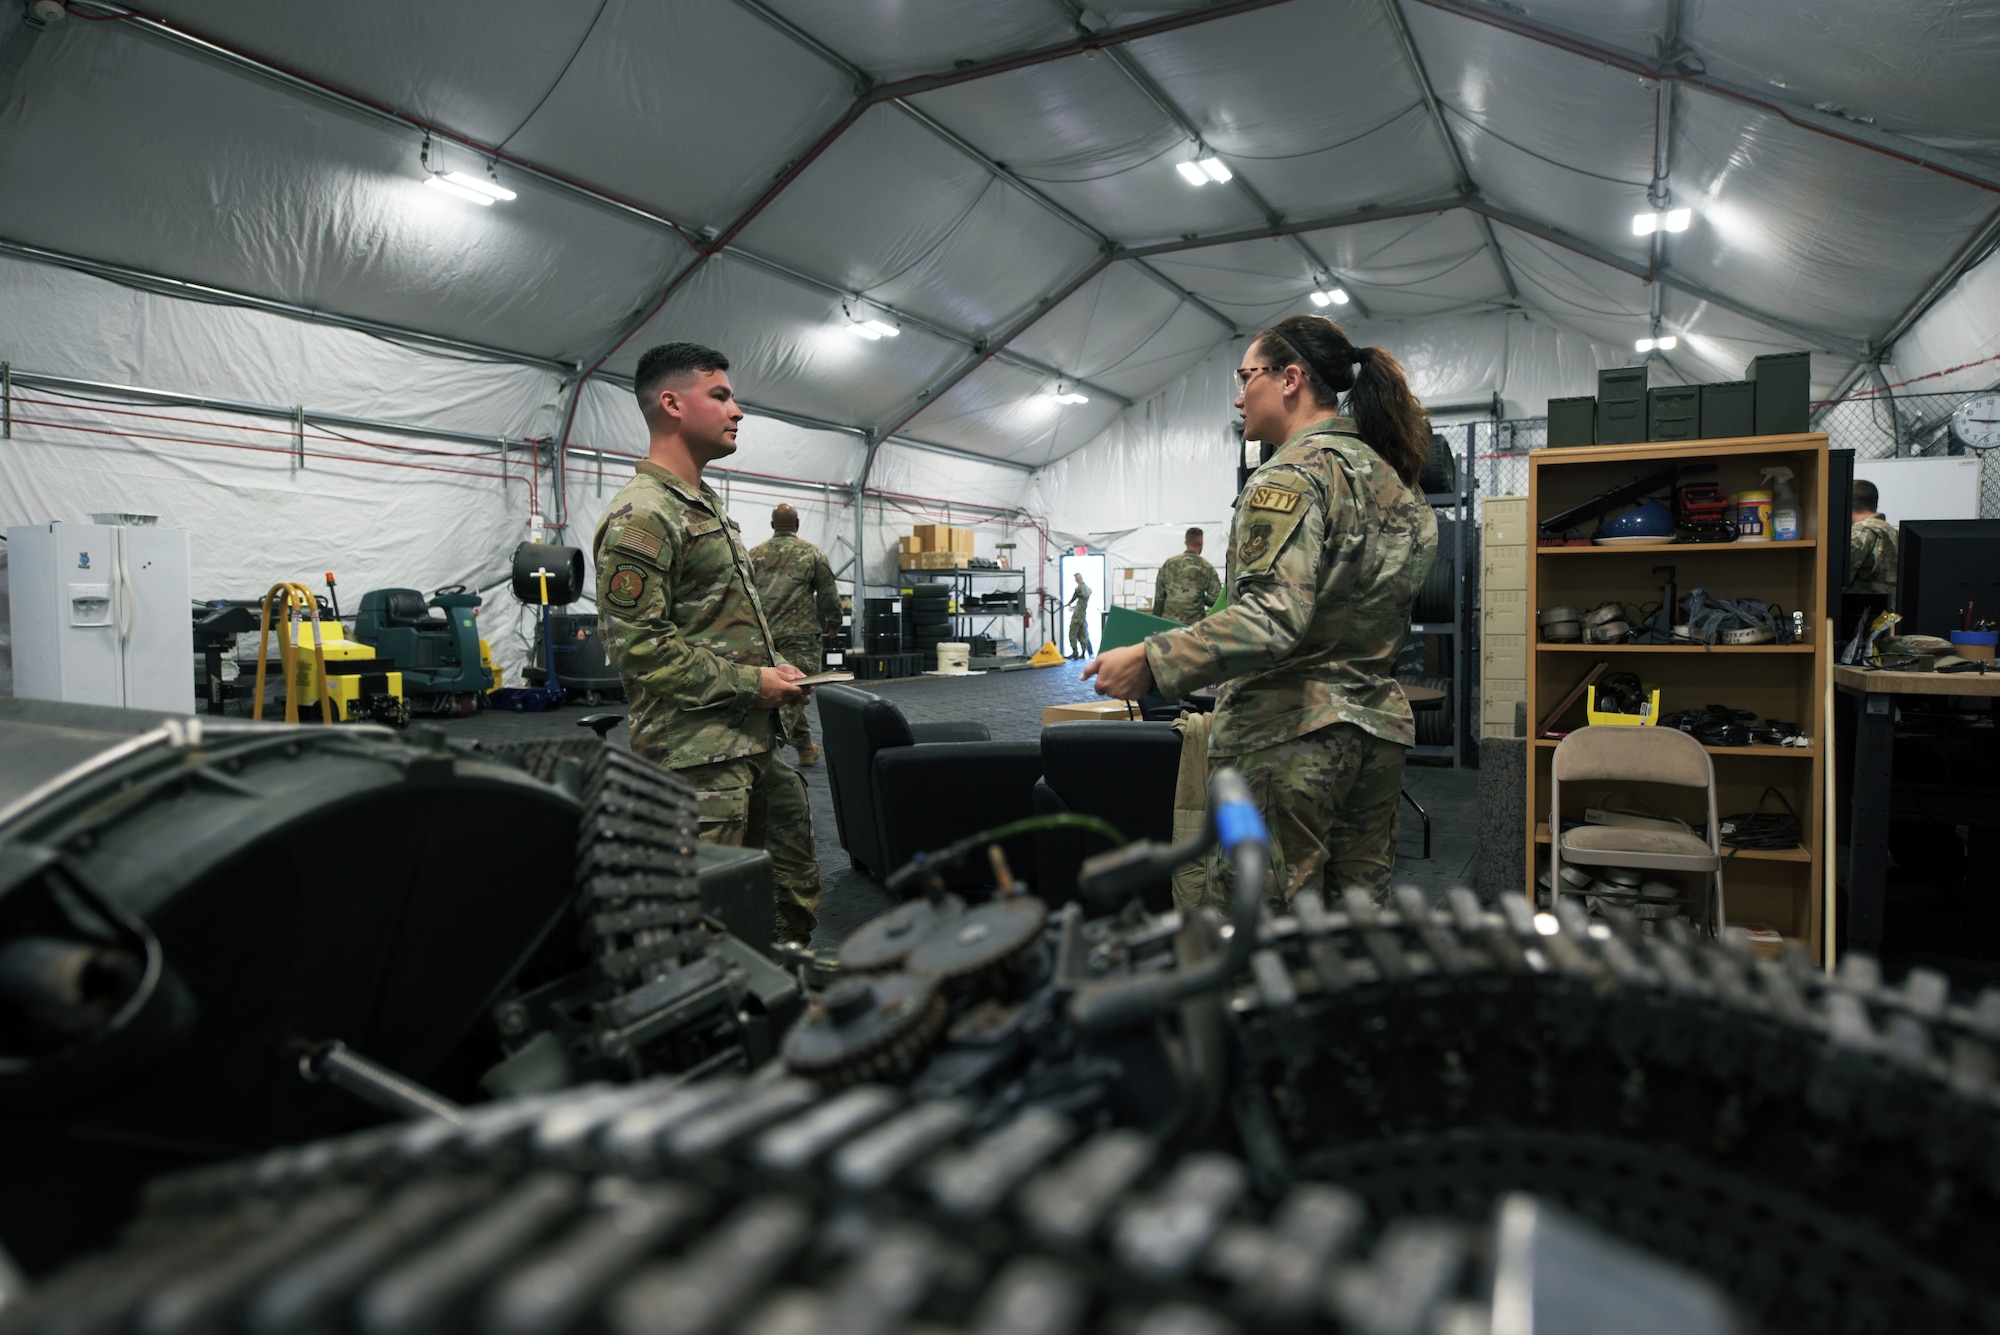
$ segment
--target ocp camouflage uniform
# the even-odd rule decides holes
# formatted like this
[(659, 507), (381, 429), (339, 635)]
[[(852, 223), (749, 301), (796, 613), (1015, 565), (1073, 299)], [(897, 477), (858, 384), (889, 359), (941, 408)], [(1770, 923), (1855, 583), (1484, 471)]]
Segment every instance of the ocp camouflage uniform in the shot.
[[(750, 551), (756, 586), (780, 659), (812, 675), (823, 667), (822, 626), (839, 624), (841, 611), (838, 593), (828, 559), (816, 548), (793, 533), (782, 531)], [(807, 705), (784, 706), (780, 712), (787, 739), (804, 755), (811, 746)]]
[(1194, 552), (1182, 552), (1163, 563), (1157, 577), (1152, 613), (1190, 625), (1206, 615), (1221, 587), (1221, 581), (1213, 565)]
[(779, 930), (799, 937), (811, 932), (821, 890), (804, 781), (775, 754), (781, 736), (775, 710), (758, 707), (762, 668), (780, 661), (753, 583), (749, 556), (718, 495), (705, 482), (697, 488), (647, 460), (606, 510), (592, 543), (602, 640), (608, 659), (620, 671), (630, 708), (627, 721), (633, 752), (672, 769), (699, 792), (700, 838), (718, 844), (762, 848), (771, 855)]
[(1228, 563), (1229, 605), (1196, 625), (1154, 635), (1147, 640), (1147, 660), (1159, 690), (1170, 698), (1221, 681), (1209, 743), (1210, 771), (1229, 765), (1244, 773), (1271, 828), (1277, 891), (1288, 901), (1301, 890), (1361, 886), (1383, 899), (1389, 888), (1405, 749), (1414, 742), (1414, 718), (1392, 668), (1407, 634), (1413, 601), (1436, 556), (1438, 527), (1429, 506), (1354, 431), (1351, 421), (1336, 417), (1315, 422), (1291, 438), (1250, 478), (1236, 504)]
[(1077, 586), (1072, 599), (1073, 609), (1068, 629), (1070, 649), (1073, 654), (1090, 654), (1091, 648), (1087, 618), (1087, 612), (1091, 597), (1091, 590), (1088, 585)]
[(1876, 513), (1854, 522), (1850, 534), (1849, 571), (1850, 581), (1846, 587), (1847, 592), (1893, 595), (1896, 591), (1898, 571), (1898, 541), (1896, 529), (1883, 515)]

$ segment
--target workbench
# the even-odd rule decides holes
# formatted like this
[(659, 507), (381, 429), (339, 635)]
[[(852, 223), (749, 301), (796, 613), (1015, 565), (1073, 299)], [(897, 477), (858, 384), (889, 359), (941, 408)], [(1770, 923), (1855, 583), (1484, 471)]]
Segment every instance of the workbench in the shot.
[[(1995, 791), (1929, 784), (1895, 785), (1893, 771), (1895, 698), (1908, 696), (2000, 699), (2000, 671), (1983, 674), (1872, 670), (1835, 665), (1831, 675), (1836, 690), (1858, 698), (1848, 836), (1852, 852), (1848, 880), (1847, 946), (1851, 949), (1879, 950), (1883, 934), (1885, 876), (1888, 858), (1888, 828), (1892, 815), (1916, 819), (1991, 819)], [(1984, 801), (1985, 813), (1970, 811), (1970, 805)]]

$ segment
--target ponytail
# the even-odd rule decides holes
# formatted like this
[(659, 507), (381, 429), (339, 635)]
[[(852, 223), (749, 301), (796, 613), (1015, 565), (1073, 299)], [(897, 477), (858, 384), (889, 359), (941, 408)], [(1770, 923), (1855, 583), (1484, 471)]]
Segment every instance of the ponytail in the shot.
[(1429, 418), (1409, 387), (1403, 368), (1391, 353), (1378, 347), (1356, 348), (1340, 326), (1324, 317), (1300, 315), (1286, 318), (1260, 335), (1253, 345), (1260, 355), (1279, 365), (1300, 365), (1317, 403), (1334, 409), (1344, 391), (1348, 396), (1348, 410), (1359, 436), (1395, 470), (1407, 487), (1417, 487), (1430, 447)]

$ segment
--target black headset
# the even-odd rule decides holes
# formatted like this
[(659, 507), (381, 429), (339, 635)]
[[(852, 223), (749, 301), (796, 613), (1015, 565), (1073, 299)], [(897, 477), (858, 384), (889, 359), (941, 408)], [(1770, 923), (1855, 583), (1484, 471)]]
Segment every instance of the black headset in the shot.
[(1622, 671), (1606, 674), (1596, 686), (1595, 701), (1598, 712), (1637, 715), (1651, 700), (1636, 672)]

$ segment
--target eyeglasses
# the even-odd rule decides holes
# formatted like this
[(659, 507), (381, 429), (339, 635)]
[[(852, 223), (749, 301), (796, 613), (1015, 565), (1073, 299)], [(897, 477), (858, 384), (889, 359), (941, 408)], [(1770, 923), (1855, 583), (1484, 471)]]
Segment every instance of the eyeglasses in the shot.
[(1239, 388), (1246, 388), (1251, 378), (1259, 371), (1276, 372), (1283, 370), (1282, 366), (1267, 365), (1240, 367), (1234, 373), (1239, 383)]

